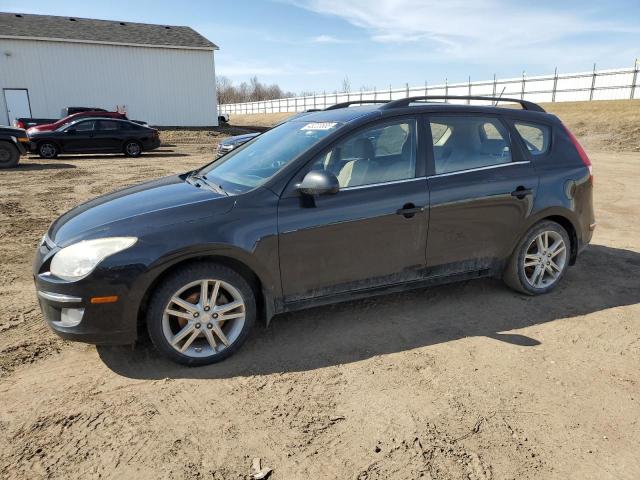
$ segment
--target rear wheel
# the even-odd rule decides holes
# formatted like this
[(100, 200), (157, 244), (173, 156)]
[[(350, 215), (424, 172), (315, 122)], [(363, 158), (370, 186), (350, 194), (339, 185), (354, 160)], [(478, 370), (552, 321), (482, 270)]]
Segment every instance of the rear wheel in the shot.
[(515, 250), (504, 273), (504, 281), (511, 288), (522, 293), (533, 295), (544, 294), (554, 289), (565, 274), (569, 264), (570, 252), (570, 241), (566, 230), (560, 225), (551, 221), (544, 221), (535, 225), (528, 231)]
[(0, 168), (11, 168), (17, 166), (20, 158), (20, 154), (17, 148), (13, 145), (7, 142), (0, 142)]
[(56, 144), (49, 142), (43, 142), (38, 145), (38, 153), (41, 158), (49, 159), (54, 158), (58, 156), (59, 150)]
[(157, 349), (166, 356), (179, 363), (190, 366), (201, 366), (221, 361), (234, 353), (245, 340), (255, 320), (256, 311), (254, 294), (250, 286), (244, 278), (232, 269), (221, 265), (206, 262), (187, 266), (173, 274), (160, 285), (152, 296), (147, 317), (147, 328), (152, 341)]
[(124, 148), (124, 152), (126, 156), (133, 157), (137, 157), (141, 155), (142, 151), (142, 146), (139, 142), (135, 141), (129, 141), (125, 143)]

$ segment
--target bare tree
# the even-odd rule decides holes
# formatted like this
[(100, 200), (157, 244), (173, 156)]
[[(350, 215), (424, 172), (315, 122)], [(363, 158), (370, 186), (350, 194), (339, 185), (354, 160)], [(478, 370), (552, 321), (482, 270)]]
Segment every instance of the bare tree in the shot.
[(346, 93), (351, 92), (351, 84), (350, 80), (348, 76), (345, 76), (343, 80), (342, 81), (342, 86), (341, 93)]
[(252, 77), (248, 82), (243, 82), (238, 86), (234, 86), (232, 81), (228, 77), (222, 76), (218, 76), (216, 80), (216, 85), (218, 98), (218, 102), (222, 104), (269, 100), (296, 96), (294, 92), (284, 91), (276, 84), (267, 85), (260, 82), (256, 76)]

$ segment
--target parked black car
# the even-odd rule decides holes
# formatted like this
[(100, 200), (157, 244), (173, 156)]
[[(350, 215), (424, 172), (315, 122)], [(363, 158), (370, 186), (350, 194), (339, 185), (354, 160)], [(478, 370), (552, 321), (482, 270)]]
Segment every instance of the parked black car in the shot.
[(560, 120), (533, 103), (517, 100), (524, 110), (427, 102), (435, 97), (415, 97), (373, 106), (337, 107), (283, 123), (201, 169), (156, 180), (96, 198), (64, 214), (52, 224), (37, 251), (33, 271), (44, 317), (52, 329), (66, 339), (97, 343), (133, 343), (139, 326), (144, 323), (155, 346), (173, 360), (189, 365), (203, 365), (223, 359), (238, 349), (257, 317), (269, 320), (274, 314), (385, 292), (487, 276), (502, 277), (515, 291), (531, 295), (544, 294), (555, 288), (592, 236), (595, 225), (592, 201), (592, 171), (586, 154)]
[[(219, 157), (242, 145), (260, 134), (260, 132), (254, 132), (250, 133), (239, 135), (229, 137), (220, 142), (217, 147), (217, 156)], [(285, 119), (282, 123), (296, 119), (313, 112), (320, 111), (316, 109), (311, 109), (297, 113)]]
[(29, 140), (24, 129), (0, 126), (0, 168), (10, 168), (18, 165), (21, 155), (26, 155)]
[(220, 142), (217, 147), (217, 156), (219, 157), (227, 153), (254, 138), (260, 134), (259, 132), (253, 132), (251, 133), (243, 134), (229, 137)]
[(137, 157), (143, 152), (155, 149), (160, 146), (159, 134), (157, 130), (126, 120), (98, 118), (84, 118), (66, 124), (54, 131), (34, 132), (29, 132), (30, 146), (31, 151), (37, 153), (43, 158), (54, 158), (61, 153), (123, 153), (128, 156)]

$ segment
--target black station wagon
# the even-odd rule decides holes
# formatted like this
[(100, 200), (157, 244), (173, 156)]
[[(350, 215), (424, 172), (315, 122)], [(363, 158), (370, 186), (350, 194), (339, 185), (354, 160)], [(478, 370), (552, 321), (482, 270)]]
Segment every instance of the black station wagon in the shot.
[(521, 109), (477, 105), (476, 97), (464, 97), (469, 104), (444, 103), (442, 97), (416, 97), (369, 105), (340, 104), (279, 125), (198, 170), (138, 185), (89, 201), (63, 215), (53, 223), (38, 248), (34, 266), (36, 288), (45, 319), (55, 332), (67, 339), (104, 344), (131, 344), (144, 324), (157, 350), (174, 360), (188, 365), (202, 365), (225, 359), (240, 347), (258, 317), (268, 322), (275, 314), (389, 291), (488, 276), (503, 278), (508, 286), (523, 294), (543, 294), (555, 288), (592, 236), (595, 226), (592, 199), (592, 170), (585, 152), (560, 120), (529, 101), (500, 99), (520, 104)]

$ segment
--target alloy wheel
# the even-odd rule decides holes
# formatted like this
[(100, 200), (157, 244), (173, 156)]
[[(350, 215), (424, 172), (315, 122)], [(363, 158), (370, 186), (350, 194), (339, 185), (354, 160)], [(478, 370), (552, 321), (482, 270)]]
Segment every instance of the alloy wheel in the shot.
[(55, 157), (57, 149), (56, 148), (53, 144), (49, 143), (45, 143), (40, 146), (40, 148), (39, 153), (45, 158), (51, 158)]
[(131, 142), (126, 145), (126, 153), (131, 156), (136, 156), (140, 154), (141, 150), (140, 145), (134, 142)]
[(540, 233), (529, 244), (524, 255), (523, 266), (525, 277), (528, 283), (533, 287), (539, 289), (548, 287), (554, 284), (558, 279), (566, 267), (567, 263), (567, 247), (561, 235), (557, 231), (548, 230)]
[(186, 285), (173, 294), (164, 311), (162, 323), (162, 329), (166, 340), (177, 352), (190, 357), (208, 357), (219, 353), (233, 344), (239, 337), (245, 322), (246, 308), (244, 300), (238, 289), (225, 281), (213, 279), (203, 279)]

